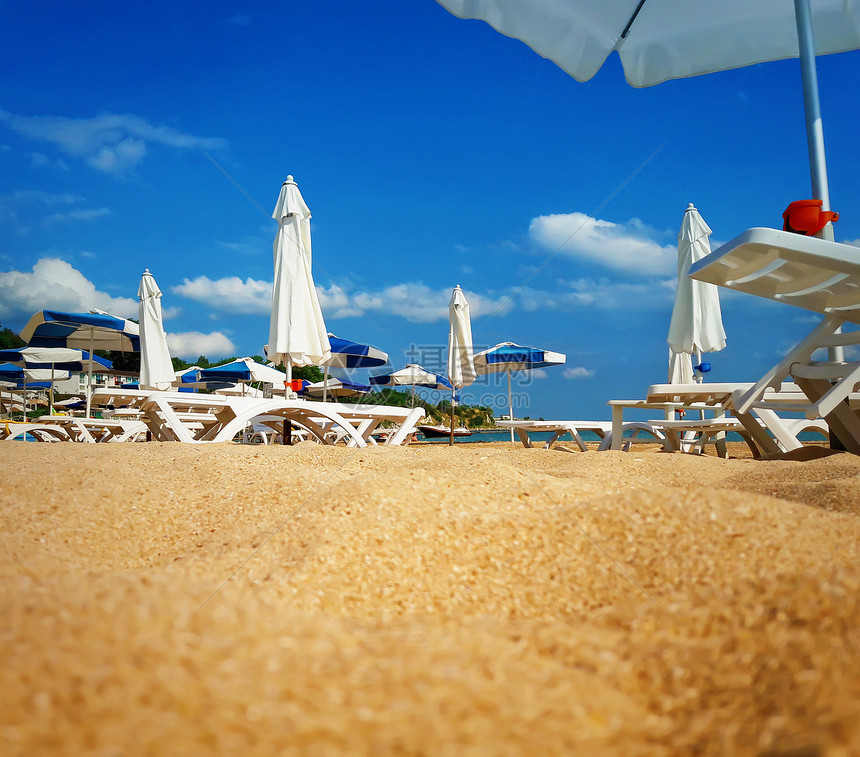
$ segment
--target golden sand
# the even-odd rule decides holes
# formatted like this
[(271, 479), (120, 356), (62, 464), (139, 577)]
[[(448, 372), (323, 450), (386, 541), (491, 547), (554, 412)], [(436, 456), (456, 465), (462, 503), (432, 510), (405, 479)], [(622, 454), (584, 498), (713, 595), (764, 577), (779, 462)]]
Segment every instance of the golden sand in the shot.
[(0, 751), (3, 755), (394, 754), (417, 755), (671, 755), (677, 754), (846, 755), (860, 752), (860, 457), (817, 450), (774, 460), (699, 458), (636, 447), (633, 451), (565, 454), (499, 443), (354, 450), (303, 443), (290, 448), (231, 445), (0, 443), (0, 579)]

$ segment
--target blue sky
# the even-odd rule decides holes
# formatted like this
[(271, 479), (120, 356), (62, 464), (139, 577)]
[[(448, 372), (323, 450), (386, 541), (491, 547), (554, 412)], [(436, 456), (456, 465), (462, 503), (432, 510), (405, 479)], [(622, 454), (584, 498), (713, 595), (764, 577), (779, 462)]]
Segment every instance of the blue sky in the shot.
[[(274, 224), (270, 217), (283, 179), (293, 174), (312, 212), (315, 277), (329, 331), (389, 351), (394, 369), (417, 357), (436, 370), (447, 338), (447, 302), (456, 283), (468, 293), (476, 346), (510, 340), (567, 353), (567, 365), (535, 373), (515, 387), (518, 416), (607, 419), (607, 399), (641, 397), (648, 384), (665, 381), (668, 328), (676, 273), (676, 237), (686, 206), (693, 201), (713, 230), (714, 246), (753, 226), (778, 226), (788, 202), (809, 197), (809, 173), (798, 62), (788, 60), (636, 90), (626, 85), (616, 56), (588, 83), (577, 83), (553, 64), (480, 22), (458, 20), (432, 0), (312, 3), (168, 3), (4, 4), (0, 48), (0, 323), (17, 331), (38, 309), (100, 309), (136, 318), (136, 293), (143, 268), (150, 268), (161, 288), (172, 352), (183, 357), (259, 354), (267, 338)], [(857, 183), (860, 52), (819, 58), (820, 85), (833, 208), (843, 214), (835, 229), (838, 241), (860, 241), (860, 190)], [(728, 347), (710, 358), (713, 381), (755, 380), (812, 325), (811, 313), (731, 292), (722, 299)], [(466, 398), (502, 407), (503, 383), (497, 378), (467, 390)]]

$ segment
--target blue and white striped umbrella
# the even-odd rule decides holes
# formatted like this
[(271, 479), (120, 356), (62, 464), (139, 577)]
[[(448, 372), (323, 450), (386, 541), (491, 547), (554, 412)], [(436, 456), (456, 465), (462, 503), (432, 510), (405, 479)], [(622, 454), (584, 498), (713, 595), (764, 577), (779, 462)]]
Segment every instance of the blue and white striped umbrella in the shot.
[[(113, 368), (110, 361), (77, 348), (61, 347), (29, 347), (0, 350), (0, 359), (29, 370), (42, 370), (46, 372), (49, 378), (57, 375), (58, 370), (67, 378), (70, 372), (86, 372), (90, 373), (94, 370), (101, 372), (109, 371)], [(49, 412), (53, 412), (53, 384), (51, 382), (49, 396)]]
[(452, 391), (452, 384), (447, 377), (437, 374), (428, 371), (418, 364), (409, 364), (400, 370), (385, 374), (370, 377), (370, 383), (379, 386), (412, 386), (412, 404), (414, 408), (414, 394), (416, 386), (434, 389)]
[(286, 378), (286, 374), (272, 367), (257, 362), (246, 356), (222, 365), (198, 370), (196, 376), (191, 372), (185, 374), (182, 378), (182, 383), (195, 383), (218, 382), (228, 383), (235, 382), (259, 382), (272, 384), (278, 389), (283, 389)]
[(7, 385), (17, 388), (29, 389), (38, 388), (51, 388), (54, 381), (60, 381), (68, 379), (70, 374), (66, 371), (53, 371), (49, 369), (41, 368), (31, 369), (19, 366), (12, 363), (1, 363), (0, 368), (0, 384)]
[(309, 383), (303, 388), (302, 393), (308, 397), (341, 397), (354, 396), (369, 393), (372, 386), (359, 384), (331, 377), (327, 380), (321, 382)]
[(68, 371), (55, 371), (52, 379), (52, 370), (43, 368), (33, 369), (20, 367), (11, 363), (2, 363), (0, 366), (0, 381), (17, 384), (22, 386), (49, 385), (53, 382), (66, 380), (70, 377)]
[(484, 375), (496, 372), (508, 372), (548, 367), (565, 363), (567, 358), (564, 354), (522, 345), (511, 342), (503, 342), (489, 349), (474, 354), (475, 367), (479, 375)]
[[(522, 345), (511, 342), (502, 342), (489, 349), (474, 354), (474, 362), (476, 370), (479, 375), (501, 372), (507, 372), (507, 384), (509, 404), (509, 419), (513, 420), (511, 381), (511, 372), (541, 368), (564, 364), (567, 358), (564, 354)], [(511, 428), (511, 441), (514, 442), (514, 430)]]
[(92, 351), (96, 349), (130, 352), (139, 351), (139, 326), (132, 321), (102, 312), (76, 313), (42, 310), (33, 315), (20, 333), (21, 338), (31, 347), (76, 347)]
[(324, 365), (328, 368), (370, 368), (384, 366), (388, 361), (388, 354), (370, 345), (355, 342), (337, 337), (329, 332), (328, 336), (331, 349), (331, 357)]
[(324, 364), (324, 374), (322, 394), (323, 401), (327, 400), (329, 373), (329, 368), (368, 368), (384, 366), (388, 361), (388, 354), (370, 345), (355, 342), (337, 337), (331, 333), (327, 333), (331, 350), (331, 356)]
[[(129, 352), (139, 352), (140, 348), (138, 323), (97, 310), (87, 313), (74, 313), (46, 310), (42, 310), (33, 315), (19, 335), (32, 347), (69, 347), (87, 349), (91, 354), (96, 349)], [(90, 406), (92, 391), (92, 368), (88, 371), (86, 416), (90, 417)]]
[(15, 364), (22, 368), (35, 369), (40, 369), (77, 372), (87, 371), (91, 364), (94, 369), (104, 372), (112, 369), (112, 363), (108, 360), (76, 348), (54, 347), (23, 347), (21, 348), (0, 350), (0, 360)]

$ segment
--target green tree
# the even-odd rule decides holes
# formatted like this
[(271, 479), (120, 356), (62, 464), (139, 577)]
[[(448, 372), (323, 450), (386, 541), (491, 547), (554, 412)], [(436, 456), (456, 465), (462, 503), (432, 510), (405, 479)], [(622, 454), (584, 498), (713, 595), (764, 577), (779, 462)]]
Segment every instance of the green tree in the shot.
[(26, 344), (20, 336), (7, 327), (0, 327), (0, 349), (14, 349), (25, 346)]

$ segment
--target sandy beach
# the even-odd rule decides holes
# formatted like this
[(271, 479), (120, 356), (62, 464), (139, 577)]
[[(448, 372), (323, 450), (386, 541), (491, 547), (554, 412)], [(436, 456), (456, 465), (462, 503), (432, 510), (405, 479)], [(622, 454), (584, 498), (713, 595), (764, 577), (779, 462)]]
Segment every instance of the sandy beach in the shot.
[(860, 753), (860, 457), (818, 449), (774, 461), (660, 453), (648, 445), (622, 452), (564, 454), (500, 443), (355, 450), (304, 443), (289, 448), (233, 445), (0, 443), (2, 522), (0, 749), (3, 755), (379, 754), (434, 755), (672, 755), (676, 754), (843, 755)]

